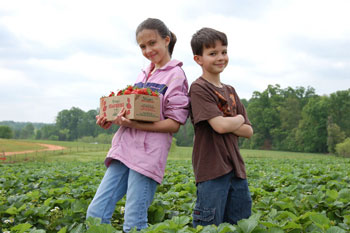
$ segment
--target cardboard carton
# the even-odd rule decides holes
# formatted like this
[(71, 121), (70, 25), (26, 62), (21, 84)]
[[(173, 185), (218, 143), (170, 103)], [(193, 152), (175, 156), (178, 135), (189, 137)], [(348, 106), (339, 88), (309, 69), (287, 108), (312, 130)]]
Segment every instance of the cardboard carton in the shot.
[(100, 100), (100, 116), (106, 116), (108, 121), (112, 121), (117, 115), (124, 106), (126, 110), (126, 118), (133, 120), (146, 121), (154, 122), (160, 120), (160, 98), (157, 96), (153, 96), (138, 94), (129, 94), (131, 95), (126, 95), (107, 97), (102, 97)]

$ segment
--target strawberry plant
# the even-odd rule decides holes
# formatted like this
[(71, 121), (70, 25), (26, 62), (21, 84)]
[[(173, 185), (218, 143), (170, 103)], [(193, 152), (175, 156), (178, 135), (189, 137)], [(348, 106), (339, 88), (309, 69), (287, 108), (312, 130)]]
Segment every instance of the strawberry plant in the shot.
[[(220, 233), (231, 232), (245, 233), (272, 232), (314, 232), (337, 233), (350, 232), (350, 160), (326, 157), (322, 159), (276, 159), (254, 158), (246, 159), (249, 185), (253, 201), (253, 214), (250, 218), (239, 221), (237, 225), (231, 225), (225, 222), (219, 226), (192, 227), (192, 212), (196, 196), (196, 188), (193, 175), (191, 161), (170, 160), (167, 165), (164, 179), (162, 184), (158, 186), (153, 202), (149, 209), (149, 227), (141, 232), (216, 232)], [(122, 232), (125, 198), (118, 202), (113, 216), (111, 225), (100, 224), (98, 219), (90, 218), (85, 220), (86, 210), (105, 172), (105, 168), (102, 162), (58, 162), (54, 163), (32, 163), (0, 165), (0, 232), (98, 232)]]

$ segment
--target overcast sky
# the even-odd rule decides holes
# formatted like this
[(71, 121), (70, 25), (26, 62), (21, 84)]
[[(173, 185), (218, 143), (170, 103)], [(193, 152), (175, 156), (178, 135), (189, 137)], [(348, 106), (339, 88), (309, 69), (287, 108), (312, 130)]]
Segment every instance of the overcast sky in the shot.
[(229, 65), (222, 74), (222, 81), (235, 87), (240, 97), (250, 99), (254, 91), (263, 92), (269, 84), (280, 84), (282, 88), (313, 87), (319, 96), (350, 88), (350, 1), (346, 0), (196, 0), (159, 1), (72, 0), (13, 0), (0, 2), (0, 121), (9, 120), (24, 122), (35, 122), (54, 123), (58, 112), (76, 107), (86, 111), (99, 108), (99, 98), (113, 90), (124, 88), (128, 84), (133, 84), (139, 72), (150, 63), (142, 56), (135, 38), (135, 30), (139, 23), (149, 17), (161, 19), (177, 35), (178, 41), (174, 48), (173, 58), (184, 62), (183, 68), (190, 84), (201, 74), (201, 69), (193, 60), (190, 45), (191, 36), (201, 27), (212, 27), (227, 33), (228, 40)]

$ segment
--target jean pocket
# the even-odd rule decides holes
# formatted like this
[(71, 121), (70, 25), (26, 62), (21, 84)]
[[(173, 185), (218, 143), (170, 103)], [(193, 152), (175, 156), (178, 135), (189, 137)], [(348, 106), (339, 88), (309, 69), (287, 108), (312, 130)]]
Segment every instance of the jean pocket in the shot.
[(213, 221), (215, 217), (215, 208), (200, 208), (196, 207), (193, 212), (193, 221), (200, 222), (202, 222), (209, 223)]

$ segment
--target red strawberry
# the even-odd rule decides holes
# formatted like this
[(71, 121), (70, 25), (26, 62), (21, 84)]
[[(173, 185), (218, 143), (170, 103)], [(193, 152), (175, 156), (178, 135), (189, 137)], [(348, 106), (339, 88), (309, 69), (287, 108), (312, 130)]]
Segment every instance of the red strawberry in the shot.
[(127, 90), (129, 90), (131, 92), (133, 90), (133, 86), (129, 85), (128, 87), (127, 85)]

